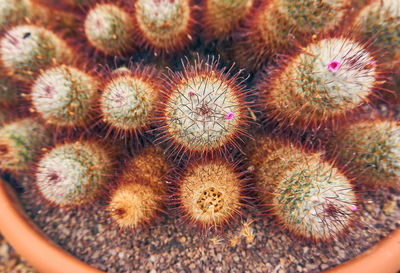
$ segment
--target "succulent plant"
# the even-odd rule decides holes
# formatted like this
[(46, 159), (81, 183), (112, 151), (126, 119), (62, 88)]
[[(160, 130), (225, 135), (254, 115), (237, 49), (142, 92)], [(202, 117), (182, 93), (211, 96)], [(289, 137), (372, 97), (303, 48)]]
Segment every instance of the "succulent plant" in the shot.
[(337, 168), (333, 164), (322, 159), (322, 154), (308, 152), (282, 140), (278, 140), (265, 136), (257, 136), (256, 140), (247, 150), (249, 160), (254, 170), (255, 182), (262, 202), (277, 219), (282, 226), (298, 236), (316, 241), (329, 241), (339, 236), (351, 225), (355, 218), (353, 213), (357, 208), (357, 197), (348, 178)]
[(178, 188), (176, 191), (176, 199), (179, 204), (181, 212), (189, 221), (200, 226), (204, 231), (211, 227), (217, 230), (223, 228), (224, 225), (230, 224), (234, 216), (238, 214), (243, 204), (243, 195), (244, 183), (241, 177), (241, 174), (236, 171), (234, 166), (223, 160), (217, 159), (212, 160), (206, 160), (193, 163), (188, 166), (178, 183)]
[(213, 59), (205, 61), (198, 59), (193, 66), (188, 64), (184, 67), (184, 71), (170, 74), (163, 91), (163, 100), (159, 108), (162, 133), (159, 138), (159, 142), (170, 141), (169, 151), (181, 153), (196, 153), (205, 154), (220, 151), (227, 145), (236, 145), (236, 141), (244, 134), (243, 130), (247, 122), (247, 104), (245, 100), (246, 93), (242, 87), (242, 82), (238, 82), (239, 74), (229, 76), (230, 71), (218, 70), (218, 60)]
[(91, 116), (99, 85), (97, 79), (80, 69), (73, 66), (61, 65), (44, 70), (34, 82), (31, 91), (30, 95), (34, 110), (38, 112), (47, 123), (62, 127), (67, 127), (72, 128), (87, 125), (91, 120)]
[(157, 77), (155, 69), (149, 66), (138, 66), (134, 68), (129, 69), (125, 68), (119, 68), (112, 73), (102, 89), (102, 93), (100, 99), (99, 108), (101, 115), (101, 119), (112, 129), (120, 133), (130, 134), (134, 133), (136, 135), (148, 128), (151, 122), (154, 117), (156, 106), (160, 97), (160, 85), (157, 81)]
[(14, 24), (22, 22), (25, 18), (29, 16), (32, 8), (32, 4), (30, 0), (0, 0), (0, 29), (3, 30), (7, 27)]
[(67, 45), (65, 41), (60, 38), (53, 32), (40, 26), (30, 25), (18, 25), (8, 30), (3, 36), (0, 41), (0, 62), (7, 75), (24, 82), (29, 83), (35, 78), (40, 71), (58, 63), (70, 62), (74, 56), (71, 48)]
[(235, 59), (242, 67), (248, 67), (253, 70), (260, 68), (267, 60), (275, 54), (283, 52), (292, 49), (305, 41), (309, 41), (309, 37), (330, 31), (342, 21), (346, 13), (346, 8), (348, 4), (346, 0), (334, 0), (330, 1), (310, 0), (300, 0), (296, 1), (288, 0), (272, 0), (270, 1), (264, 1), (262, 5), (256, 9), (255, 14), (248, 16), (245, 24), (245, 28), (241, 30), (241, 34), (234, 47)]
[(266, 114), (286, 125), (304, 126), (315, 125), (343, 116), (358, 109), (361, 105), (366, 103), (374, 94), (375, 88), (381, 83), (374, 56), (363, 45), (348, 38), (341, 37), (337, 38), (327, 38), (310, 44), (289, 60), (279, 69), (273, 72), (272, 78), (266, 73), (260, 77), (257, 89), (260, 93), (260, 102)]
[(206, 26), (205, 29), (208, 33), (209, 38), (215, 39), (213, 38), (223, 39), (229, 36), (234, 29), (238, 26), (240, 20), (244, 18), (248, 15), (253, 4), (254, 0), (205, 0), (204, 3), (204, 14)]
[(7, 123), (0, 128), (0, 169), (10, 171), (14, 173), (21, 173), (29, 170), (41, 149), (49, 145), (51, 140), (50, 135), (42, 124), (33, 118), (24, 118)]
[(98, 3), (88, 12), (84, 22), (84, 29), (87, 40), (94, 48), (108, 55), (117, 55), (126, 54), (135, 47), (133, 36), (133, 19), (126, 9), (115, 4)]
[(112, 174), (113, 166), (113, 160), (109, 151), (103, 147), (103, 145), (94, 141), (85, 140), (57, 145), (52, 149), (43, 155), (37, 166), (36, 173), (36, 184), (38, 189), (45, 199), (54, 204), (60, 206), (76, 206), (95, 201), (99, 196), (103, 188), (109, 181)]
[(116, 189), (111, 194), (110, 200), (107, 208), (113, 220), (122, 228), (135, 228), (141, 225), (149, 222), (163, 209), (166, 196), (167, 189), (165, 181), (165, 177), (171, 167), (170, 163), (167, 160), (160, 149), (153, 147), (148, 147), (133, 158), (125, 167), (121, 176), (118, 180)]
[(400, 148), (399, 144), (400, 138), (400, 127), (398, 122), (386, 120), (364, 120), (345, 124), (340, 127), (329, 136), (327, 138), (327, 149), (332, 154), (337, 155), (338, 160), (341, 164), (349, 166), (353, 176), (361, 183), (371, 186), (389, 186), (398, 187), (400, 184)]
[(191, 4), (191, 0), (137, 0), (135, 4), (135, 17), (136, 25), (135, 29), (139, 45), (149, 48), (156, 52), (166, 52), (175, 51), (183, 48), (189, 44), (192, 39), (194, 23), (195, 21), (193, 7)]

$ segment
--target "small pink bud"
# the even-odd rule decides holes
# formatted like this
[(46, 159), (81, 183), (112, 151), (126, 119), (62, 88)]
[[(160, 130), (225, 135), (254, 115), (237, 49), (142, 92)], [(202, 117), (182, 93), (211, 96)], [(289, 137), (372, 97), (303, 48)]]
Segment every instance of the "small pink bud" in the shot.
[(341, 65), (340, 62), (336, 61), (331, 61), (328, 65), (328, 69), (333, 72), (337, 72)]
[(60, 192), (56, 194), (59, 196), (62, 196), (64, 194)]
[(191, 96), (193, 96), (195, 94), (194, 91), (190, 91), (187, 93)]
[(224, 117), (224, 118), (228, 120), (229, 120), (233, 119), (234, 115), (234, 113), (232, 112), (227, 113)]
[(351, 205), (350, 208), (353, 212), (357, 211), (358, 209), (355, 205)]

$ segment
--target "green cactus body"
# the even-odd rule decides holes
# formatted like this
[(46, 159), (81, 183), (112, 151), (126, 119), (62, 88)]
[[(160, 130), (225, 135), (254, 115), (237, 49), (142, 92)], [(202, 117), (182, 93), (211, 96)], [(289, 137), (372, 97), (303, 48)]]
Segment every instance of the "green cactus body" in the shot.
[(84, 29), (86, 37), (91, 45), (98, 50), (109, 55), (119, 55), (127, 53), (134, 48), (133, 33), (133, 21), (130, 14), (122, 8), (113, 4), (97, 4), (94, 8), (89, 11), (84, 22)]
[(290, 144), (267, 137), (258, 137), (253, 145), (248, 150), (248, 157), (254, 169), (255, 182), (261, 198), (264, 204), (270, 207), (272, 213), (286, 229), (299, 236), (317, 241), (324, 241), (333, 239), (343, 232), (351, 223), (353, 218), (353, 211), (357, 210), (356, 204), (357, 198), (348, 179), (336, 168), (330, 163), (323, 161), (320, 153), (308, 153)]
[(306, 37), (310, 37), (315, 34), (325, 33), (332, 29), (341, 22), (345, 14), (345, 9), (347, 4), (347, 0), (331, 0), (327, 1), (313, 0), (301, 0), (297, 1), (287, 0), (273, 0), (261, 6), (257, 13), (254, 17), (249, 17), (244, 35), (245, 39), (239, 42), (235, 48), (236, 53), (239, 64), (246, 65), (252, 69), (258, 69), (268, 58), (277, 53), (283, 52), (292, 48), (299, 42), (304, 42)]
[(155, 51), (159, 51), (166, 52), (180, 49), (187, 45), (191, 40), (193, 20), (192, 8), (189, 0), (176, 0), (172, 1), (168, 0), (138, 0), (135, 4), (135, 16), (139, 40), (141, 40), (141, 44), (150, 48)]
[(391, 121), (381, 121), (364, 121), (347, 124), (339, 128), (333, 135), (328, 138), (328, 150), (332, 153), (337, 153), (339, 161), (344, 165), (349, 165), (356, 179), (362, 183), (371, 186), (391, 186), (400, 187), (400, 128), (397, 122)]
[(156, 78), (154, 78), (151, 69), (141, 68), (132, 72), (124, 67), (123, 70), (119, 69), (113, 72), (110, 79), (105, 85), (100, 100), (100, 108), (103, 121), (112, 128), (118, 131), (127, 132), (133, 132), (141, 131), (149, 126), (154, 114), (155, 108), (159, 98), (160, 90), (156, 83)]
[(212, 38), (217, 38), (222, 39), (227, 37), (237, 26), (240, 20), (244, 18), (248, 15), (253, 3), (253, 0), (211, 0), (206, 0), (205, 3), (205, 18), (207, 25), (207, 30)]
[(54, 33), (51, 31), (39, 26), (29, 25), (19, 25), (8, 30), (0, 41), (0, 60), (4, 69), (8, 72), (7, 74), (18, 80), (29, 83), (34, 79), (41, 70), (58, 63), (70, 62), (72, 58), (72, 51), (67, 44)]
[[(370, 4), (363, 8), (355, 21), (356, 26), (360, 26), (361, 35), (366, 38), (375, 37), (374, 46), (378, 49), (382, 49), (385, 53), (382, 57), (382, 62), (391, 68), (395, 63), (400, 64), (400, 47), (398, 46), (400, 43), (400, 2), (397, 0), (375, 0)], [(396, 69), (400, 69), (400, 65), (398, 65)], [(400, 72), (396, 73), (400, 74)]]
[(160, 111), (164, 124), (163, 129), (164, 137), (172, 141), (175, 145), (176, 150), (192, 153), (193, 152), (206, 153), (219, 150), (228, 144), (234, 143), (236, 138), (242, 134), (242, 129), (246, 121), (246, 104), (244, 101), (244, 93), (241, 87), (235, 83), (235, 77), (228, 79), (228, 75), (222, 74), (216, 70), (216, 62), (208, 66), (201, 62), (186, 68), (184, 74), (177, 74), (172, 76), (170, 84), (165, 91), (166, 99)]
[(271, 79), (264, 75), (257, 88), (260, 92), (261, 102), (268, 113), (273, 115), (276, 120), (296, 125), (307, 126), (311, 124), (318, 125), (322, 122), (345, 115), (354, 110), (367, 101), (379, 82), (374, 58), (362, 45), (345, 38), (329, 38), (311, 44), (290, 60), (282, 69), (277, 71)]
[(31, 165), (42, 148), (50, 144), (50, 136), (43, 125), (34, 119), (30, 118), (26, 118), (6, 124), (0, 128), (0, 169), (15, 172), (21, 172), (29, 170)]
[(18, 88), (19, 88), (18, 84), (13, 81), (8, 77), (4, 76), (0, 76), (0, 106), (4, 106), (5, 105), (7, 106), (14, 105), (18, 102), (19, 94)]
[(74, 67), (65, 65), (61, 65), (49, 69), (42, 72), (33, 85), (31, 91), (31, 99), (35, 110), (49, 123), (58, 126), (70, 127), (83, 126), (90, 122), (94, 103), (97, 92), (98, 86), (97, 80), (89, 74)]
[(108, 181), (111, 174), (113, 164), (110, 155), (101, 145), (94, 142), (84, 141), (69, 143), (58, 145), (44, 155), (38, 164), (36, 172), (36, 184), (42, 195), (49, 201), (59, 206), (78, 205), (94, 201), (99, 195), (104, 186)]

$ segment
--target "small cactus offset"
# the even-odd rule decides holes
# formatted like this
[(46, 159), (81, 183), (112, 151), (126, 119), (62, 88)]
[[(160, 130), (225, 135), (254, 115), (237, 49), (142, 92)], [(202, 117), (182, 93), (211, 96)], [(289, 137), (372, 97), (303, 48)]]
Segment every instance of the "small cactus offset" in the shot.
[(154, 68), (147, 66), (139, 66), (129, 69), (125, 68), (119, 68), (112, 73), (102, 89), (99, 106), (99, 111), (102, 119), (110, 129), (114, 129), (117, 133), (132, 134), (136, 135), (149, 127), (154, 116), (157, 103), (160, 96), (160, 85), (158, 82), (156, 72)]
[(7, 75), (24, 82), (29, 83), (34, 79), (40, 71), (58, 63), (67, 63), (71, 61), (74, 56), (71, 48), (67, 45), (65, 41), (60, 38), (53, 32), (41, 26), (29, 25), (18, 25), (8, 30), (3, 36), (0, 41), (0, 63), (3, 69), (6, 71)]
[(116, 189), (111, 194), (110, 200), (107, 208), (113, 220), (117, 223), (120, 228), (136, 228), (141, 225), (148, 223), (164, 208), (167, 190), (166, 184), (164, 180), (166, 175), (171, 167), (170, 164), (158, 148), (150, 147), (145, 149), (133, 158), (124, 169), (122, 175), (118, 180)]
[(353, 212), (357, 209), (357, 197), (348, 178), (330, 163), (323, 160), (321, 153), (308, 153), (284, 141), (262, 136), (258, 136), (254, 144), (248, 150), (249, 161), (253, 165), (257, 188), (263, 202), (282, 225), (291, 232), (303, 238), (319, 241), (329, 241), (340, 235), (354, 220)]
[(14, 173), (25, 172), (29, 170), (32, 166), (32, 164), (42, 149), (43, 148), (50, 144), (51, 139), (50, 135), (42, 124), (35, 119), (31, 118), (23, 118), (4, 125), (0, 128), (0, 169), (10, 171)]
[(194, 66), (186, 65), (183, 73), (172, 73), (169, 78), (163, 94), (164, 98), (159, 110), (161, 117), (161, 128), (162, 132), (159, 138), (160, 142), (167, 141), (171, 142), (170, 151), (189, 154), (196, 153), (204, 154), (222, 150), (227, 145), (236, 145), (236, 141), (244, 134), (243, 130), (247, 122), (247, 114), (245, 98), (246, 92), (242, 87), (241, 82), (237, 83), (240, 75), (236, 74), (231, 77), (224, 69), (218, 71), (218, 60), (213, 59), (205, 61), (197, 59)]
[(194, 12), (193, 8), (191, 4), (191, 0), (137, 0), (135, 4), (135, 14), (136, 26), (135, 30), (139, 45), (149, 48), (156, 53), (159, 52), (167, 52), (176, 51), (182, 49), (191, 42), (194, 31), (193, 27), (195, 23)]
[(115, 4), (98, 4), (88, 12), (84, 22), (84, 32), (89, 43), (96, 49), (108, 55), (123, 55), (130, 51), (136, 46), (133, 37), (133, 21), (131, 15), (123, 8)]
[(50, 202), (60, 206), (75, 206), (89, 203), (95, 201), (99, 196), (103, 188), (109, 181), (112, 174), (113, 166), (113, 162), (112, 155), (100, 143), (85, 140), (57, 145), (52, 149), (44, 154), (39, 162), (35, 173), (36, 179), (36, 185), (43, 197)]
[(385, 120), (371, 121), (373, 120), (367, 120), (346, 124), (338, 128), (334, 133), (327, 137), (327, 147), (331, 154), (337, 154), (339, 162), (344, 165), (348, 165), (352, 174), (356, 180), (363, 184), (371, 186), (385, 186), (400, 187), (400, 127), (398, 122)]
[(206, 0), (204, 4), (204, 18), (206, 25), (205, 29), (208, 33), (208, 37), (212, 39), (224, 39), (228, 37), (231, 33), (238, 25), (240, 20), (244, 18), (248, 15), (253, 4), (254, 0)]
[(243, 199), (244, 182), (241, 177), (241, 174), (236, 171), (234, 166), (223, 160), (217, 159), (213, 160), (204, 160), (204, 162), (196, 162), (191, 164), (183, 174), (178, 184), (178, 188), (176, 194), (176, 200), (180, 206), (181, 214), (192, 223), (198, 225), (204, 232), (210, 228), (220, 229), (225, 225), (231, 224), (234, 216), (238, 214), (243, 204)]
[(381, 83), (374, 56), (363, 45), (348, 38), (340, 37), (338, 38), (327, 38), (310, 44), (296, 55), (291, 58), (279, 69), (273, 72), (272, 78), (266, 73), (261, 75), (257, 88), (260, 93), (260, 103), (266, 114), (285, 125), (292, 125), (301, 127), (318, 126), (322, 123), (345, 115), (358, 109), (361, 105), (366, 103), (374, 94), (375, 89)]
[(32, 87), (30, 96), (34, 111), (38, 112), (47, 123), (60, 127), (73, 128), (86, 125), (94, 118), (92, 112), (99, 85), (97, 79), (82, 70), (72, 66), (64, 65), (59, 65), (43, 71), (34, 82)]
[(249, 16), (245, 23), (246, 27), (241, 32), (241, 37), (234, 46), (235, 58), (240, 65), (249, 67), (251, 69), (258, 69), (270, 58), (274, 55), (281, 52), (294, 49), (298, 44), (309, 40), (310, 36), (329, 32), (343, 20), (345, 13), (348, 0), (342, 0), (323, 1), (319, 0), (272, 0), (270, 1), (265, 1), (255, 12), (254, 16)]

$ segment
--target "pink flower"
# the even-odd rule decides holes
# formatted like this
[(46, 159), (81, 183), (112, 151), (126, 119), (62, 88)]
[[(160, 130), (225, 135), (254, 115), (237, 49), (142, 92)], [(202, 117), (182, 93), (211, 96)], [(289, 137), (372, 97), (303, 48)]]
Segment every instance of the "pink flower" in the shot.
[(228, 120), (229, 120), (233, 119), (234, 115), (234, 113), (232, 112), (228, 112), (230, 113), (225, 114), (224, 118)]
[(337, 72), (341, 65), (340, 62), (336, 61), (331, 61), (328, 65), (328, 70), (332, 71), (333, 72)]
[(350, 208), (353, 212), (357, 211), (358, 209), (355, 205), (351, 205)]

